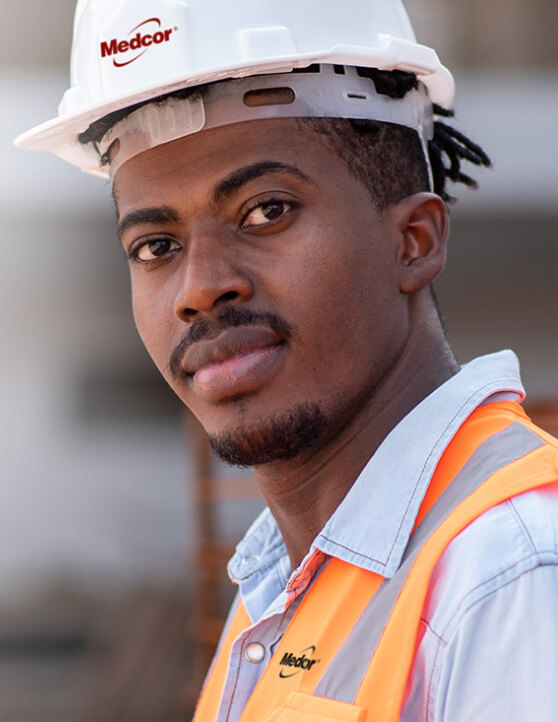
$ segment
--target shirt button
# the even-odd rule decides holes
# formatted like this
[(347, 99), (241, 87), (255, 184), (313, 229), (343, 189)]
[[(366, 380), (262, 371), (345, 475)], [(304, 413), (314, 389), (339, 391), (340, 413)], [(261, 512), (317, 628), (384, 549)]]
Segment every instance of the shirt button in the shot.
[(245, 652), (245, 657), (247, 661), (254, 663), (258, 663), (262, 662), (265, 656), (265, 649), (263, 645), (259, 643), (251, 643), (246, 647)]

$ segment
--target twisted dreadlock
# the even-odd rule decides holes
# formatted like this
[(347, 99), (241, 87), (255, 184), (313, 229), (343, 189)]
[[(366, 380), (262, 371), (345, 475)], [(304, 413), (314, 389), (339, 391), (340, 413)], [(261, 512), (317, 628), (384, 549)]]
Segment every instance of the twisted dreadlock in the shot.
[[(422, 147), (416, 131), (406, 127), (369, 120), (330, 118), (297, 118), (301, 130), (312, 130), (328, 140), (339, 154), (348, 164), (352, 173), (368, 187), (377, 206), (381, 209), (419, 191), (429, 188), (429, 177)], [(471, 188), (477, 188), (477, 182), (461, 170), (462, 160), (477, 166), (491, 167), (491, 161), (483, 149), (457, 130), (439, 119), (453, 117), (455, 113), (434, 103), (434, 134), (427, 147), (432, 171), (433, 191), (449, 203), (455, 201), (445, 188), (448, 179), (455, 183), (462, 183)], [(378, 93), (396, 99), (401, 99), (419, 84), (416, 75), (398, 70), (388, 71), (371, 68), (357, 68), (359, 75), (370, 78)], [(82, 144), (98, 143), (113, 125), (145, 103), (141, 103), (108, 115), (93, 124), (77, 137)], [(168, 98), (184, 98), (203, 94), (203, 87), (183, 89), (147, 102), (163, 103)]]
[[(461, 159), (466, 160), (477, 166), (491, 167), (491, 160), (481, 147), (473, 142), (463, 134), (454, 128), (439, 120), (434, 121), (434, 137), (429, 143), (429, 154), (434, 176), (435, 190), (436, 188), (436, 175), (443, 176), (444, 185), (446, 177), (455, 182), (460, 182), (474, 189), (478, 188), (478, 183), (472, 178), (461, 171)], [(454, 117), (454, 111), (445, 109), (434, 103), (433, 108), (435, 117)], [(446, 201), (453, 200), (443, 188), (441, 192), (436, 190)], [(444, 165), (442, 156), (445, 152), (450, 164), (448, 168)]]

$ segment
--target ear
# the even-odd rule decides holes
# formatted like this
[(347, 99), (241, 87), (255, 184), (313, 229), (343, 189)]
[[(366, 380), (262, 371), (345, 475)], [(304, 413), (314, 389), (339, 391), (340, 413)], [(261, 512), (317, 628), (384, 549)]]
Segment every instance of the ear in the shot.
[(444, 201), (435, 193), (421, 192), (403, 200), (390, 208), (399, 239), (397, 260), (399, 265), (400, 283), (400, 292), (407, 294), (414, 293), (428, 286), (441, 272), (445, 265), (447, 241), (449, 233), (449, 215)]

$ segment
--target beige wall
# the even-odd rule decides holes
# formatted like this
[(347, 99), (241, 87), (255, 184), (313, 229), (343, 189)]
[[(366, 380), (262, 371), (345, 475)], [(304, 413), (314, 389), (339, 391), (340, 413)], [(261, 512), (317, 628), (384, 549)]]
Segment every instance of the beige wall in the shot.
[(554, 66), (558, 64), (558, 44), (556, 40), (556, 30), (558, 26), (558, 4), (553, 0), (470, 0), (457, 2), (449, 0), (409, 0), (406, 4), (420, 40), (437, 48), (442, 58), (451, 66), (505, 68), (510, 66), (535, 68), (548, 65)]

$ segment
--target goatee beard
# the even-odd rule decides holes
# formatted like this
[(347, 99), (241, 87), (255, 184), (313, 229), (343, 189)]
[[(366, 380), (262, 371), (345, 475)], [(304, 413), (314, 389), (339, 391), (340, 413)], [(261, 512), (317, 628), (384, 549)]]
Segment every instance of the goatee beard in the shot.
[(240, 426), (231, 431), (209, 436), (211, 446), (219, 458), (227, 464), (244, 467), (254, 466), (291, 459), (316, 442), (321, 435), (326, 425), (326, 419), (318, 404), (300, 404), (270, 420), (249, 426)]

